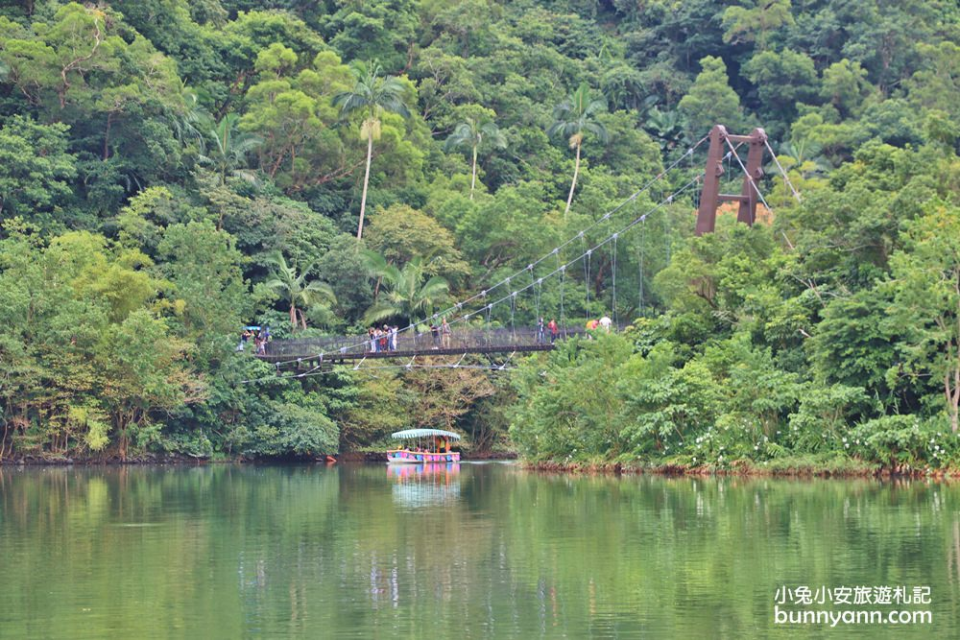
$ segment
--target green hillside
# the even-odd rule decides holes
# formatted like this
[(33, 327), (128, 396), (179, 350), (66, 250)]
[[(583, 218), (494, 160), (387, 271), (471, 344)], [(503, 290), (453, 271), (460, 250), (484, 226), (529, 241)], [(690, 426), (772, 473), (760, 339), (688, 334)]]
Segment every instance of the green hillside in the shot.
[[(742, 0), (517, 0), (137, 0), (90, 3), (20, 0), (0, 9), (0, 459), (131, 458), (162, 452), (194, 457), (309, 456), (369, 446), (400, 427), (439, 424), (463, 430), (476, 449), (511, 448), (537, 460), (637, 460), (725, 466), (743, 459), (762, 465), (798, 455), (821, 461), (854, 459), (895, 468), (946, 468), (960, 460), (960, 145), (960, 9), (952, 0)], [(534, 327), (537, 315), (563, 314), (571, 324), (606, 315), (632, 327), (616, 335), (568, 343), (548, 355), (527, 358), (509, 375), (474, 370), (331, 374), (290, 380), (237, 347), (244, 325), (269, 326), (274, 340), (333, 334), (363, 336), (372, 322), (413, 326), (568, 243), (556, 261), (571, 259), (647, 210), (649, 218), (569, 271), (475, 323)], [(706, 145), (695, 147), (717, 122), (740, 134), (763, 126), (802, 203), (767, 159), (763, 223), (749, 228), (722, 214), (714, 235), (692, 237)], [(723, 188), (740, 191), (741, 168), (729, 161)], [(600, 218), (648, 183), (653, 185), (607, 219)]]

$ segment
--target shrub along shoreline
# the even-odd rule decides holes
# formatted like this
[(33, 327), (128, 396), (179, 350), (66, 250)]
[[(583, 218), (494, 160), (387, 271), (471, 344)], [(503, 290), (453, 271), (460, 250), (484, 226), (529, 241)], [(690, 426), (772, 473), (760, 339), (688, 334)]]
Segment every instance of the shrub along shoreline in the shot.
[(937, 409), (935, 390), (927, 396), (927, 408), (905, 415), (895, 413), (897, 406), (869, 400), (861, 389), (804, 377), (804, 372), (786, 372), (770, 353), (750, 344), (743, 335), (719, 336), (693, 348), (670, 339), (670, 317), (641, 321), (621, 334), (597, 334), (591, 339), (566, 341), (556, 351), (524, 361), (513, 380), (518, 397), (511, 414), (510, 438), (528, 467), (545, 470), (640, 472), (644, 473), (827, 476), (956, 476), (960, 439), (951, 429), (945, 411)]
[[(299, 464), (340, 462), (355, 463), (386, 463), (386, 453), (379, 451), (361, 450), (359, 451), (343, 451), (335, 455), (322, 454), (298, 456), (233, 456), (197, 457), (176, 453), (148, 453), (123, 459), (117, 455), (55, 456), (36, 456), (26, 455), (0, 459), (0, 466), (71, 466), (175, 465), (238, 464)], [(497, 450), (493, 451), (474, 452), (466, 451), (461, 453), (461, 461), (490, 461), (515, 460), (519, 457), (515, 452)]]
[(697, 466), (676, 462), (645, 463), (542, 461), (520, 461), (524, 469), (537, 472), (578, 475), (583, 474), (644, 475), (677, 476), (728, 476), (806, 478), (874, 478), (879, 479), (902, 478), (926, 478), (947, 479), (960, 478), (960, 468), (941, 469), (900, 467), (886, 467), (853, 459), (812, 460), (805, 457), (785, 457), (767, 465), (759, 464), (749, 460), (737, 460), (726, 466), (704, 465)]

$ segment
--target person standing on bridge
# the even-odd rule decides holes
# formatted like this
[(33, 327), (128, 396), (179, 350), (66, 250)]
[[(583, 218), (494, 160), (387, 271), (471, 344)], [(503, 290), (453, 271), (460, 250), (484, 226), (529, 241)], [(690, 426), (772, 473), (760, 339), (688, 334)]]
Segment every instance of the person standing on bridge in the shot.
[(537, 327), (536, 341), (537, 345), (545, 343), (545, 329), (544, 320), (541, 316), (538, 320)]
[(554, 343), (559, 334), (559, 328), (555, 320), (556, 319), (550, 319), (552, 320), (548, 323), (548, 327), (550, 331), (551, 337), (551, 344), (555, 344)]
[(397, 326), (392, 326), (389, 340), (390, 350), (393, 351), (397, 351), (397, 343), (399, 327)]
[(441, 330), (442, 347), (445, 349), (450, 349), (451, 339), (451, 329), (445, 317), (442, 319)]
[(440, 329), (435, 323), (431, 323), (430, 327), (430, 331), (432, 336), (433, 342), (433, 349), (439, 349), (440, 345)]

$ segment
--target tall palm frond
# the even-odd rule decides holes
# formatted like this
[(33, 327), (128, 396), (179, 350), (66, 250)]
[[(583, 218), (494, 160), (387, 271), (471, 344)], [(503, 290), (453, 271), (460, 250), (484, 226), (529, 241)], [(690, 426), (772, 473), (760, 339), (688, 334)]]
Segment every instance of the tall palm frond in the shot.
[(364, 316), (364, 322), (373, 323), (392, 318), (401, 318), (412, 323), (430, 315), (434, 306), (445, 300), (449, 292), (449, 283), (442, 276), (433, 276), (424, 283), (426, 264), (418, 257), (411, 260), (401, 269), (387, 264), (384, 259), (373, 252), (364, 252), (365, 260), (371, 269), (371, 275), (383, 278), (384, 292), (373, 306), (368, 309)]
[(550, 137), (561, 137), (568, 140), (570, 148), (575, 150), (576, 155), (575, 168), (564, 216), (569, 212), (579, 172), (582, 146), (587, 133), (601, 142), (606, 143), (609, 139), (609, 135), (605, 128), (595, 117), (606, 110), (606, 103), (602, 98), (592, 99), (587, 84), (582, 84), (573, 94), (555, 107), (553, 114), (554, 121), (547, 132)]
[(405, 118), (409, 117), (410, 113), (403, 100), (405, 88), (402, 82), (396, 77), (382, 75), (382, 67), (376, 62), (369, 66), (357, 61), (350, 67), (356, 81), (351, 91), (339, 93), (333, 97), (333, 105), (339, 107), (342, 119), (358, 112), (365, 112), (360, 131), (360, 139), (367, 141), (367, 154), (357, 238), (361, 239), (362, 235), (373, 147), (373, 142), (381, 137), (380, 117), (384, 111), (396, 113)]
[(307, 327), (304, 313), (298, 306), (307, 309), (319, 307), (328, 307), (336, 304), (336, 298), (332, 289), (328, 284), (316, 280), (309, 282), (305, 281), (313, 265), (304, 268), (299, 274), (296, 266), (288, 264), (282, 253), (276, 252), (267, 257), (266, 262), (274, 268), (271, 277), (265, 284), (267, 288), (281, 295), (289, 306), (290, 319), (294, 331), (300, 326), (305, 329)]
[(445, 150), (449, 151), (455, 148), (464, 147), (472, 148), (472, 171), (470, 199), (473, 199), (476, 181), (478, 151), (482, 146), (497, 149), (504, 149), (507, 145), (506, 138), (493, 121), (480, 121), (468, 117), (465, 122), (459, 123), (445, 142)]
[(262, 144), (262, 139), (254, 135), (242, 132), (238, 128), (240, 117), (236, 114), (232, 113), (227, 115), (208, 132), (212, 143), (211, 152), (200, 156), (200, 162), (212, 166), (216, 171), (221, 184), (226, 184), (227, 175), (240, 178), (248, 182), (255, 184), (257, 180), (256, 174), (245, 168), (247, 155)]
[(662, 151), (666, 152), (688, 143), (686, 132), (686, 123), (681, 113), (676, 110), (661, 111), (658, 107), (653, 107), (648, 112), (643, 126), (645, 130), (657, 139)]
[(375, 251), (369, 250), (363, 250), (361, 253), (361, 259), (367, 270), (368, 274), (390, 284), (394, 284), (398, 282), (400, 278), (400, 270), (394, 265), (388, 263), (385, 257)]
[(178, 112), (167, 117), (177, 139), (180, 144), (185, 146), (191, 142), (196, 143), (198, 149), (201, 154), (206, 153), (207, 139), (207, 132), (212, 128), (213, 118), (209, 112), (200, 104), (199, 96), (194, 92), (182, 87), (182, 91), (185, 107), (182, 112)]

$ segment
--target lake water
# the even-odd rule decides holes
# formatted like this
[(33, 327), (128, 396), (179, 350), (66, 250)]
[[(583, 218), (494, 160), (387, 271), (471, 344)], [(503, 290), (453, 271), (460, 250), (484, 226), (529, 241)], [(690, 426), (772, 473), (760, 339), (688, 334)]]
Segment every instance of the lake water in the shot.
[[(217, 465), (195, 468), (0, 468), (0, 638), (242, 638), (246, 637), (427, 638), (637, 638), (958, 637), (960, 614), (960, 483), (634, 477), (570, 477), (529, 473), (512, 464), (465, 464), (423, 469), (371, 465), (262, 467)], [(868, 625), (776, 624), (775, 605), (786, 611), (931, 611), (932, 624)], [(929, 588), (930, 604), (800, 604), (797, 587), (809, 587), (814, 598), (844, 594), (842, 588), (870, 587), (870, 598)]]

